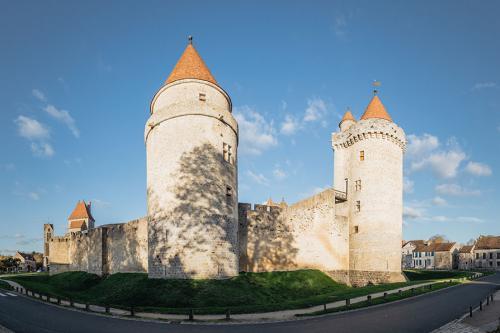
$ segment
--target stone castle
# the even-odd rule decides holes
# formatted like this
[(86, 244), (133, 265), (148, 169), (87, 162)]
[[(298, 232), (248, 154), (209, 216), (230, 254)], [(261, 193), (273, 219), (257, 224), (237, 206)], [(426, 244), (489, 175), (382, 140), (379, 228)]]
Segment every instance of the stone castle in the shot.
[(54, 236), (54, 227), (49, 224), (44, 225), (45, 263), (52, 273), (75, 270), (103, 275), (121, 272), (147, 272), (150, 278), (221, 279), (236, 276), (240, 271), (253, 272), (292, 270), (309, 268), (322, 270), (337, 281), (356, 286), (377, 283), (404, 281), (401, 269), (403, 155), (406, 142), (404, 131), (393, 122), (376, 93), (358, 122), (348, 110), (339, 125), (339, 131), (332, 134), (332, 147), (334, 151), (334, 187), (289, 206), (285, 203), (247, 204), (238, 202), (238, 124), (233, 116), (231, 99), (217, 82), (190, 41), (175, 67), (163, 85), (154, 96), (150, 105), (150, 117), (146, 124), (144, 136), (147, 154), (147, 216), (127, 223), (95, 226), (90, 204), (80, 201), (68, 219), (68, 232), (63, 236)]

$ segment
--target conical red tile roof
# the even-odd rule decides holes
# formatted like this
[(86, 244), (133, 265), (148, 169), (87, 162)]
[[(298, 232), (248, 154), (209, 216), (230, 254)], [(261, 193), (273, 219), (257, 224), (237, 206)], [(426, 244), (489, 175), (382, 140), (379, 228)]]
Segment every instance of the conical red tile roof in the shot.
[(344, 122), (342, 121), (350, 120), (355, 122), (356, 121), (350, 110), (347, 110), (344, 115), (340, 123)]
[(379, 97), (375, 95), (370, 102), (361, 118), (361, 120), (373, 118), (378, 118), (387, 120), (392, 122), (392, 118), (390, 116), (387, 112)]
[(173, 70), (167, 79), (166, 84), (179, 80), (184, 79), (197, 79), (207, 81), (212, 83), (217, 84), (215, 79), (210, 72), (210, 71), (192, 44), (190, 43), (186, 48)]

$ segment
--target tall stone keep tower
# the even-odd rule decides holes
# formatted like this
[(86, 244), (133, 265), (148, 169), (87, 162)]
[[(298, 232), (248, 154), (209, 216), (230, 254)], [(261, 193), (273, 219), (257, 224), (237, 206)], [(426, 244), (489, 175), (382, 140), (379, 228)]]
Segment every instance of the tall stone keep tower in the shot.
[(334, 188), (347, 191), (347, 213), (349, 220), (349, 273), (351, 285), (363, 285), (370, 282), (374, 283), (404, 281), (401, 270), (402, 211), (403, 207), (403, 155), (406, 143), (405, 132), (393, 122), (375, 91), (374, 95), (358, 123), (348, 111), (339, 125), (340, 131), (332, 135), (332, 143), (335, 154), (334, 169)]
[(232, 114), (232, 105), (230, 97), (218, 84), (192, 44), (191, 36), (189, 44), (164, 84), (155, 95), (150, 106), (151, 115), (145, 126), (145, 140), (147, 156), (147, 196), (148, 212), (149, 278), (202, 278), (217, 279), (238, 275), (238, 257), (237, 230), (238, 226), (237, 165), (238, 125)]

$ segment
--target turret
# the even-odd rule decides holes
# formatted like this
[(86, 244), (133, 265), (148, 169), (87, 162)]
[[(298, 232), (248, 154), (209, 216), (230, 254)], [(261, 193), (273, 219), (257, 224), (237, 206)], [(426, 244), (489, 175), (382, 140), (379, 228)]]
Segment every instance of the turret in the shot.
[(406, 141), (404, 131), (393, 122), (378, 96), (374, 95), (359, 122), (352, 124), (349, 128), (333, 134), (332, 140), (336, 159), (339, 154), (343, 158), (343, 163), (335, 163), (335, 167), (341, 167), (341, 170), (335, 170), (335, 189), (345, 189), (344, 181), (348, 179), (348, 212), (350, 224), (350, 245), (349, 262), (351, 284), (360, 285), (370, 282), (376, 283), (383, 282), (402, 281), (401, 262), (403, 172), (403, 155)]
[(91, 213), (91, 202), (87, 203), (83, 200), (78, 201), (74, 209), (68, 218), (68, 232), (79, 232), (88, 230), (94, 228), (95, 221)]
[(230, 98), (217, 82), (194, 47), (190, 38), (189, 44), (164, 84), (155, 95), (150, 106), (150, 116), (145, 129), (145, 140), (147, 156), (147, 179), (149, 276), (153, 278), (224, 278), (238, 275), (238, 256), (237, 233), (238, 220), (237, 197), (237, 163), (238, 125), (232, 114), (232, 106)]

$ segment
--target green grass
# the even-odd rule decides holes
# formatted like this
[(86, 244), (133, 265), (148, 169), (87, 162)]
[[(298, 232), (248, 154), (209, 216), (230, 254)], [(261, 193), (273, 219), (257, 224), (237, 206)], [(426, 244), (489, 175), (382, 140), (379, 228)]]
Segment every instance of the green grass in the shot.
[(410, 281), (436, 280), (443, 279), (464, 278), (463, 277), (467, 278), (474, 274), (473, 272), (463, 271), (451, 271), (429, 270), (405, 270), (404, 273)]
[(451, 283), (447, 282), (442, 282), (432, 285), (432, 289), (429, 289), (429, 287), (423, 287), (415, 288), (413, 292), (411, 290), (403, 291), (400, 296), (398, 293), (387, 295), (386, 298), (381, 297), (375, 298), (370, 301), (365, 301), (352, 304), (349, 307), (345, 306), (329, 309), (325, 311), (316, 311), (316, 312), (300, 314), (296, 315), (298, 317), (314, 316), (318, 315), (356, 309), (363, 308), (368, 306), (382, 304), (404, 299), (415, 296), (442, 289), (448, 287), (460, 284), (460, 282), (452, 281)]
[(13, 290), (13, 289), (7, 282), (3, 281), (0, 280), (0, 289), (9, 290)]
[[(301, 308), (322, 304), (421, 283), (432, 278), (421, 279), (427, 273), (410, 274), (412, 281), (407, 282), (377, 285), (355, 288), (335, 282), (325, 274), (317, 270), (299, 270), (289, 272), (243, 273), (236, 277), (223, 280), (176, 280), (148, 279), (147, 274), (137, 273), (118, 273), (103, 278), (83, 272), (69, 272), (50, 276), (46, 275), (14, 276), (9, 278), (29, 289), (56, 297), (70, 298), (75, 301), (123, 308), (133, 306), (139, 311), (149, 311), (171, 313), (186, 313), (193, 308), (197, 314), (224, 313), (228, 308), (233, 313), (241, 313), (262, 312)], [(458, 277), (456, 273), (453, 277), (446, 274), (446, 278)]]

